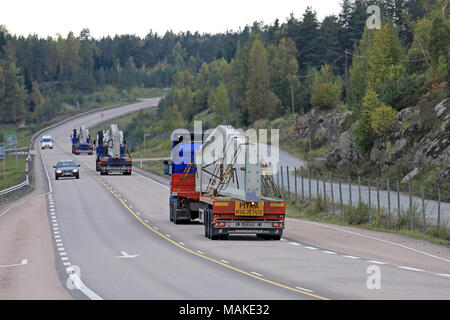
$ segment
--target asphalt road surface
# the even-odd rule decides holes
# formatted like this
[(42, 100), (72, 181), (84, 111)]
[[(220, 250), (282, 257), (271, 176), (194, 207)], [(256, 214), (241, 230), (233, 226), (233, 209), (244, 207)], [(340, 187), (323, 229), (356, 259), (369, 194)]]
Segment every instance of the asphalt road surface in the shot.
[[(169, 192), (167, 180), (136, 169), (131, 176), (114, 175), (100, 176), (95, 170), (95, 156), (71, 154), (70, 133), (80, 125), (94, 126), (97, 122), (118, 116), (122, 113), (156, 105), (157, 100), (147, 100), (141, 103), (103, 112), (103, 120), (95, 113), (64, 124), (49, 131), (55, 141), (54, 150), (38, 150), (35, 158), (41, 157), (43, 167), (35, 160), (35, 170), (40, 173), (38, 186), (34, 193), (19, 201), (0, 208), (0, 244), (6, 250), (0, 250), (0, 298), (79, 299), (302, 299), (450, 299), (450, 249), (401, 236), (288, 218), (282, 241), (264, 241), (248, 236), (232, 237), (227, 241), (212, 241), (204, 238), (202, 225), (195, 223), (176, 225), (169, 222), (168, 204)], [(55, 181), (53, 165), (60, 159), (74, 159), (80, 166), (80, 180), (68, 178)]]

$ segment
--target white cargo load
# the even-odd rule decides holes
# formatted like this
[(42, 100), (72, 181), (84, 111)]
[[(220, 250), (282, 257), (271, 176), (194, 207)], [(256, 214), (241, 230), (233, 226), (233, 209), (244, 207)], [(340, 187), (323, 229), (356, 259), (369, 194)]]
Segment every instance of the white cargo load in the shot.
[(232, 197), (244, 201), (261, 201), (261, 183), (262, 169), (258, 152), (258, 145), (254, 142), (249, 142), (247, 138), (239, 131), (230, 126), (220, 125), (210, 134), (201, 147), (195, 152), (196, 169), (196, 191), (211, 196), (219, 196)]

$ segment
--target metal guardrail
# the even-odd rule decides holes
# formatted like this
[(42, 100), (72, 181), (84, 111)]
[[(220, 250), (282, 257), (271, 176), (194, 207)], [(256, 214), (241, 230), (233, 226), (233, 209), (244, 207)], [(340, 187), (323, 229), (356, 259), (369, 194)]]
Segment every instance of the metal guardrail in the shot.
[(26, 163), (25, 180), (22, 182), (18, 184), (3, 190), (0, 190), (0, 203), (8, 201), (11, 196), (13, 196), (18, 192), (25, 192), (30, 185), (31, 183), (31, 179), (30, 170), (29, 170), (32, 159), (29, 148), (22, 148), (28, 150), (28, 155), (26, 159)]

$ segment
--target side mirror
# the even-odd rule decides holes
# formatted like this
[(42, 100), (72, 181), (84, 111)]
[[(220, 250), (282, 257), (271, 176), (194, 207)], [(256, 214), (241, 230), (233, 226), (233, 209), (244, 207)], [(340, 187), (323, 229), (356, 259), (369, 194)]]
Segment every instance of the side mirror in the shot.
[(172, 175), (170, 173), (169, 163), (168, 160), (164, 160), (164, 175), (170, 175), (168, 176)]
[(80, 165), (76, 165), (79, 167), (80, 167)]
[(53, 166), (53, 168), (56, 168), (56, 166)]

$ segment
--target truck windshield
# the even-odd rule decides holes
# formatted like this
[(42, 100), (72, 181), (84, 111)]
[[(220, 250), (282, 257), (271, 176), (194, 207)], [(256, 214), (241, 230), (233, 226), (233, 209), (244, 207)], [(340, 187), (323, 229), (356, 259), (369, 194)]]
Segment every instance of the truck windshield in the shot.
[(45, 142), (50, 142), (53, 141), (49, 138), (43, 138), (42, 141)]

